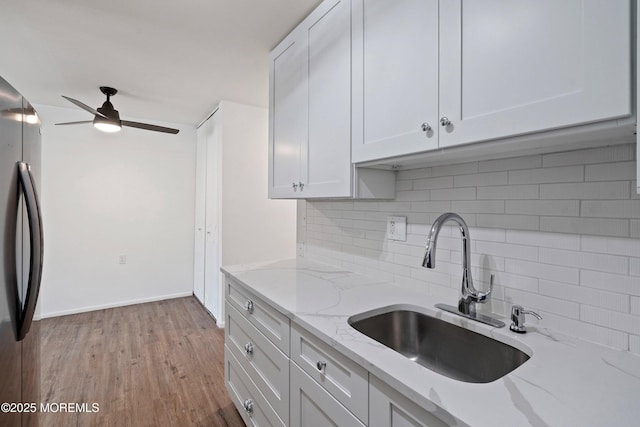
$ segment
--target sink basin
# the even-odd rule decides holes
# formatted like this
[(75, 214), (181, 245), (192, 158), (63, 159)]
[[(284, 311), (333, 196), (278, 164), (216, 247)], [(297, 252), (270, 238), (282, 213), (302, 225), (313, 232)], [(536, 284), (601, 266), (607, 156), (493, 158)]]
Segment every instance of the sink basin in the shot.
[(456, 380), (472, 383), (487, 383), (498, 379), (512, 371), (527, 361), (530, 357), (521, 350), (488, 337), (428, 315), (408, 309), (394, 309), (381, 313), (377, 310), (353, 316), (349, 319), (349, 324), (358, 331), (399, 353), (411, 360), (435, 372)]

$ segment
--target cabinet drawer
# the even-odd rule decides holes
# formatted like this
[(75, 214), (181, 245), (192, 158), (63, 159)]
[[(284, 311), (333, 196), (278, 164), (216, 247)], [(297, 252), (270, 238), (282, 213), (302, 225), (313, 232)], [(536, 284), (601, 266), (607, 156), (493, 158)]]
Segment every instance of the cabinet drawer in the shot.
[[(238, 410), (246, 425), (259, 427), (268, 426), (273, 426), (284, 427), (285, 425), (252, 381), (233, 354), (229, 351), (229, 347), (225, 344), (225, 382), (227, 390), (231, 398)], [(245, 404), (251, 405), (246, 408)]]
[(301, 327), (294, 324), (291, 329), (291, 359), (301, 368), (321, 385), (336, 399), (352, 412), (364, 423), (368, 424), (368, 373), (365, 369), (333, 349), (328, 345), (313, 337)]
[(230, 351), (249, 375), (256, 386), (269, 402), (281, 419), (287, 424), (289, 416), (289, 359), (230, 304), (226, 304), (225, 342)]
[(343, 406), (323, 388), (294, 363), (291, 363), (291, 426), (302, 427), (330, 426), (351, 427), (364, 427), (363, 423)]
[(288, 318), (241, 287), (228, 277), (226, 279), (226, 299), (229, 304), (234, 307), (253, 325), (283, 352), (288, 356), (290, 351), (289, 344), (289, 338), (290, 330)]

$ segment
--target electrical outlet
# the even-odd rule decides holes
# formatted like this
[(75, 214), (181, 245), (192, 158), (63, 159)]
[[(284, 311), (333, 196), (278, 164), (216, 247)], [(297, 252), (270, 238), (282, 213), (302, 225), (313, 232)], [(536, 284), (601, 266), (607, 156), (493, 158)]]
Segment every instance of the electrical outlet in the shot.
[(304, 243), (302, 242), (298, 242), (296, 246), (296, 255), (299, 257), (303, 257), (304, 255)]
[(391, 240), (406, 241), (406, 217), (401, 217), (391, 216), (387, 218), (387, 238)]
[(119, 258), (119, 264), (126, 264), (127, 262), (127, 256), (125, 255), (120, 255)]

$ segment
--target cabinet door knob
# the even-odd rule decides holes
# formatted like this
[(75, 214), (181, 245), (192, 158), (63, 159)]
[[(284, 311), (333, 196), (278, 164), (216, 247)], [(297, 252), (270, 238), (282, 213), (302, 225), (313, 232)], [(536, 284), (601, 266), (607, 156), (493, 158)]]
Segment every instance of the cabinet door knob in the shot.
[(421, 128), (423, 132), (428, 132), (432, 130), (432, 128), (429, 123), (425, 122), (421, 125)]
[(304, 183), (300, 182), (299, 183), (300, 191), (303, 191), (304, 185)]
[(253, 402), (251, 399), (247, 399), (243, 402), (243, 406), (246, 412), (248, 413), (252, 413), (253, 411)]
[(324, 361), (318, 361), (316, 366), (319, 371), (324, 371), (326, 367), (326, 362)]
[(451, 121), (446, 117), (442, 117), (440, 120), (441, 125), (444, 127), (445, 127), (451, 124)]
[(254, 310), (254, 305), (253, 301), (249, 300), (247, 300), (246, 304), (245, 302), (245, 307), (246, 311), (252, 314)]
[(249, 342), (245, 344), (244, 348), (247, 355), (252, 355), (254, 350), (254, 347), (252, 343), (250, 342)]
[(292, 187), (295, 193), (296, 190), (297, 192), (298, 184), (294, 183), (293, 184), (292, 182)]

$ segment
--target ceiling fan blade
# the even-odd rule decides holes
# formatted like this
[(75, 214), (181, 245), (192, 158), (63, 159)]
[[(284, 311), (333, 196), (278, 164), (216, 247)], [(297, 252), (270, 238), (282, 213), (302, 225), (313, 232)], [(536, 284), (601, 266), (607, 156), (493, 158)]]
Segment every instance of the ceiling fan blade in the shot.
[(92, 114), (97, 115), (101, 117), (108, 118), (103, 114), (83, 103), (79, 101), (69, 97), (62, 95), (62, 97), (79, 107), (84, 110), (91, 113)]
[(57, 123), (54, 125), (70, 125), (81, 124), (92, 123), (92, 121), (74, 121), (76, 122), (71, 122)]
[(176, 134), (180, 131), (177, 129), (169, 128), (155, 125), (137, 122), (122, 120), (121, 123), (124, 126), (132, 127), (137, 128), (154, 131), (175, 134)]

